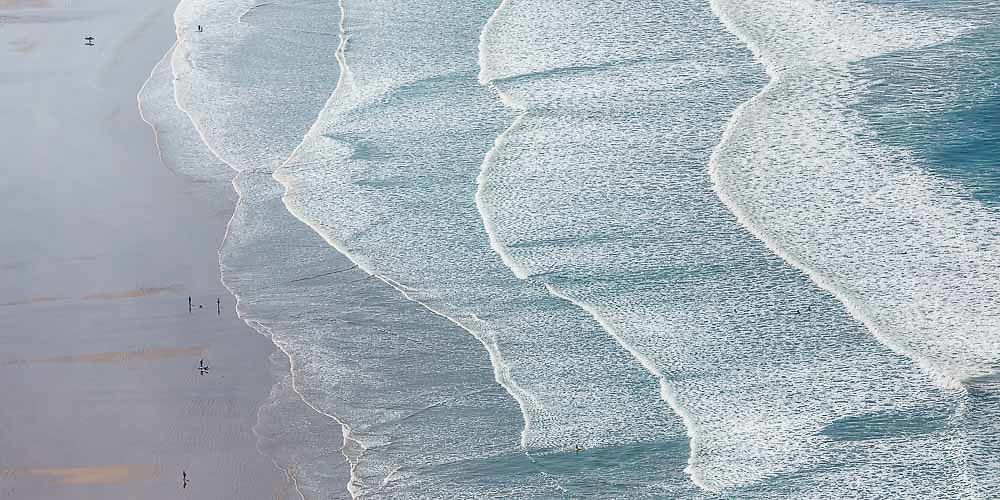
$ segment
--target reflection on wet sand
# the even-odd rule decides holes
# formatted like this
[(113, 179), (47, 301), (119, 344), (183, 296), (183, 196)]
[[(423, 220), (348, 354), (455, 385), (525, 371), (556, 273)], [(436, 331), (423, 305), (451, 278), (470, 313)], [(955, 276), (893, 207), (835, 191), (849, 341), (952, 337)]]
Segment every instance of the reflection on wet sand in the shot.
[(188, 356), (202, 356), (209, 346), (194, 346), (185, 348), (144, 349), (130, 352), (121, 351), (117, 352), (110, 352), (28, 359), (19, 359), (8, 361), (4, 365), (18, 365), (42, 363), (119, 363), (141, 361), (157, 360)]
[(134, 298), (155, 295), (165, 293), (180, 293), (185, 289), (181, 286), (177, 285), (173, 285), (165, 287), (139, 288), (125, 291), (96, 293), (87, 295), (81, 298), (85, 300), (110, 300)]
[(49, 0), (0, 0), (0, 9), (10, 9), (33, 8), (46, 8), (51, 6)]
[(130, 481), (150, 479), (157, 477), (160, 472), (157, 467), (150, 465), (142, 465), (122, 464), (99, 467), (55, 468), (0, 469), (0, 476), (26, 476), (49, 477), (52, 481), (65, 484), (111, 484), (124, 483)]
[(8, 302), (4, 303), (0, 303), (0, 307), (9, 306), (39, 304), (63, 300), (67, 300), (67, 297), (36, 297), (25, 300)]

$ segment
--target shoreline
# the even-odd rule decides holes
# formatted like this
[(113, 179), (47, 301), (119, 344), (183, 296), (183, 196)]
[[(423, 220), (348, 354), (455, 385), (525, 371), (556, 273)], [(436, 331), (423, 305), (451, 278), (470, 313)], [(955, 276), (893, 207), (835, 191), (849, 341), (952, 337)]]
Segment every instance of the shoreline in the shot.
[[(0, 229), (9, 235), (0, 271), (0, 353), (0, 369), (6, 382), (0, 389), (0, 498), (299, 498), (288, 478), (257, 447), (257, 413), (276, 383), (268, 358), (276, 347), (236, 316), (234, 299), (221, 283), (217, 251), (234, 204), (199, 196), (197, 183), (167, 169), (161, 162), (155, 136), (139, 114), (135, 98), (153, 67), (176, 39), (173, 16), (176, 0), (160, 0), (151, 5), (136, 5), (118, 0), (105, 0), (86, 10), (21, 3), (4, 6), (6, 48), (0, 58), (15, 76), (2, 84), (17, 124), (4, 131), (11, 140), (4, 184), (10, 209), (0, 221)], [(83, 46), (77, 32), (96, 37), (96, 46)], [(212, 368), (203, 376), (197, 369), (202, 359)], [(182, 471), (191, 482), (182, 486)]]

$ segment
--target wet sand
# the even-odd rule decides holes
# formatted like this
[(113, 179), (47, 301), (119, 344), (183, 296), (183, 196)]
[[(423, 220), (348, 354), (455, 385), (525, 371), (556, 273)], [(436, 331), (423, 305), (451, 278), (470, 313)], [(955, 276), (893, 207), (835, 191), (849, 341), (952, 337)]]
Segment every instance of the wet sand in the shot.
[[(160, 165), (151, 129), (139, 116), (135, 97), (152, 68), (175, 39), (172, 13), (177, 0), (71, 2), (51, 0), (0, 0), (0, 134), (4, 159), (0, 166), (0, 249), (0, 479), (0, 499), (212, 498), (299, 498), (283, 473), (258, 451), (253, 430), (259, 408), (275, 383), (267, 362), (274, 346), (237, 319), (231, 297), (220, 283), (217, 252), (228, 218), (215, 201), (198, 196), (191, 183)], [(197, 368), (202, 359), (212, 368), (203, 376)], [(83, 36), (95, 36), (95, 46), (83, 46)], [(189, 487), (182, 488), (181, 471), (188, 473)], [(195, 306), (188, 312), (188, 296)]]

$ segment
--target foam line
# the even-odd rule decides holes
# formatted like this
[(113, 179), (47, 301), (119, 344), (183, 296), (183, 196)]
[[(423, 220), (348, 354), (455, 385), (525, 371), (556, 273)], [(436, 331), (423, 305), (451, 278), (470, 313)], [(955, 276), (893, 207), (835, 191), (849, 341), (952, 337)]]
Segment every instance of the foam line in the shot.
[(568, 302), (585, 311), (620, 345), (648, 371), (656, 378), (659, 384), (661, 397), (682, 420), (686, 429), (689, 440), (689, 454), (688, 465), (685, 469), (685, 473), (689, 474), (692, 482), (701, 489), (711, 492), (721, 491), (707, 484), (703, 476), (694, 466), (694, 462), (700, 448), (700, 443), (697, 432), (699, 428), (690, 413), (681, 406), (665, 375), (659, 368), (654, 361), (634, 347), (608, 319), (594, 306), (578, 300), (572, 297), (553, 285), (546, 283), (545, 286), (552, 295)]
[(478, 48), (479, 52), (478, 57), (480, 72), (478, 77), (480, 85), (485, 86), (489, 85), (492, 79), (489, 75), (487, 71), (489, 56), (488, 45), (486, 38), (487, 33), (492, 30), (502, 12), (507, 10), (510, 0), (502, 0), (497, 8), (484, 25), (480, 33)]
[[(519, 113), (510, 126), (496, 138), (494, 145), (486, 154), (478, 177), (475, 202), (491, 247), (504, 263), (519, 280), (527, 280), (532, 277), (530, 272), (516, 260), (501, 239), (495, 220), (495, 212), (487, 199), (489, 188), (489, 179), (495, 167), (499, 153), (508, 143), (512, 134), (520, 127), (528, 114), (528, 105), (496, 86), (488, 71), (489, 63), (489, 45), (486, 39), (487, 32), (492, 29), (501, 13), (509, 4), (509, 0), (503, 0), (481, 31), (479, 44), (480, 84), (489, 87), (506, 106)], [(593, 306), (575, 299), (551, 284), (545, 283), (545, 287), (550, 294), (573, 305), (589, 314), (605, 332), (648, 372), (656, 378), (660, 388), (660, 396), (684, 424), (689, 440), (689, 459), (685, 471), (696, 486), (706, 491), (719, 491), (709, 486), (694, 466), (694, 460), (699, 444), (696, 434), (697, 427), (691, 415), (681, 407), (665, 376), (653, 361), (633, 347), (608, 320)]]
[(335, 239), (323, 228), (306, 217), (294, 204), (289, 201), (293, 188), (283, 182), (285, 189), (283, 200), (288, 211), (297, 219), (309, 227), (320, 236), (332, 247), (363, 271), (392, 287), (407, 299), (415, 302), (434, 314), (447, 320), (469, 333), (483, 345), (489, 355), (495, 379), (519, 405), (525, 423), (521, 435), (521, 446), (526, 447), (526, 435), (530, 432), (531, 422), (527, 409), (538, 403), (533, 403), (530, 394), (518, 386), (511, 377), (511, 369), (505, 362), (496, 342), (483, 335), (482, 331), (469, 326), (466, 321), (452, 316), (411, 295), (414, 290), (386, 276), (376, 273), (367, 261), (349, 251), (343, 243)]
[[(152, 82), (156, 73), (161, 66), (169, 61), (179, 41), (176, 40), (151, 70), (149, 75), (139, 90), (136, 96), (137, 105), (140, 117), (153, 131), (154, 141), (157, 152), (157, 156), (161, 164), (166, 167), (167, 166), (160, 138), (161, 132), (156, 126), (153, 121), (149, 116), (149, 111), (143, 107), (143, 96)], [(168, 168), (172, 173), (173, 169)]]
[(763, 49), (750, 34), (743, 30), (727, 11), (724, 0), (711, 0), (710, 4), (713, 12), (727, 29), (747, 45), (757, 61), (761, 63), (770, 79), (762, 90), (735, 110), (719, 142), (713, 151), (708, 169), (715, 192), (723, 203), (733, 214), (742, 226), (776, 255), (806, 275), (818, 286), (838, 299), (850, 315), (864, 325), (872, 335), (894, 352), (912, 360), (927, 373), (935, 384), (945, 389), (964, 390), (961, 379), (952, 376), (935, 366), (928, 357), (885, 334), (862, 304), (853, 298), (848, 291), (838, 286), (830, 279), (804, 263), (779, 245), (777, 241), (765, 232), (735, 200), (728, 189), (729, 182), (722, 166), (722, 158), (735, 133), (741, 126), (749, 110), (759, 103), (767, 100), (770, 93), (784, 83), (787, 72), (795, 68), (794, 62), (784, 61)]
[[(517, 278), (524, 280), (529, 278), (529, 272), (515, 261), (501, 240), (494, 219), (494, 213), (490, 205), (485, 199), (488, 188), (488, 180), (495, 165), (498, 152), (505, 146), (512, 132), (518, 128), (525, 117), (523, 110), (508, 128), (496, 138), (494, 145), (486, 154), (479, 174), (477, 178), (477, 190), (475, 194), (475, 202), (488, 237), (490, 246)], [(495, 89), (499, 94), (503, 94), (499, 89)]]
[[(272, 332), (262, 325), (243, 316), (241, 305), (242, 297), (224, 280), (220, 280), (223, 285), (235, 298), (237, 315), (252, 328), (268, 338), (289, 359), (290, 373), (292, 390), (305, 405), (318, 414), (337, 422), (343, 429), (343, 444), (340, 451), (350, 466), (351, 480), (347, 488), (352, 497), (356, 497), (359, 492), (355, 483), (358, 479), (356, 472), (357, 466), (357, 458), (352, 459), (346, 452), (349, 443), (354, 443), (364, 451), (363, 443), (352, 438), (351, 428), (346, 422), (334, 415), (323, 411), (306, 398), (301, 389), (295, 370), (295, 361), (285, 347), (276, 342)], [(182, 105), (177, 86), (173, 85), (173, 104), (187, 117), (190, 124), (200, 139), (202, 146), (222, 164), (230, 168), (234, 174), (230, 182), (239, 196), (238, 204), (242, 202), (243, 193), (237, 187), (236, 176), (240, 171), (237, 167), (223, 159), (222, 155), (213, 147), (199, 123), (188, 109)], [(190, 0), (181, 0), (174, 14), (177, 39), (161, 60), (161, 63), (169, 58), (171, 65), (171, 73), (175, 82), (180, 78), (176, 66), (180, 56), (177, 50), (184, 41), (183, 32), (178, 13)], [(160, 148), (159, 133), (147, 116), (143, 115), (143, 119), (153, 128), (161, 161), (163, 160), (163, 152)], [(235, 210), (227, 223), (222, 242), (230, 238), (235, 214)], [(304, 500), (304, 495), (293, 475), (293, 487)], [(145, 82), (139, 92), (140, 97), (152, 79), (152, 74)], [(221, 242), (217, 251), (220, 266), (223, 258)], [(142, 107), (140, 102), (140, 113), (142, 116)]]
[[(336, 239), (317, 223), (309, 219), (294, 202), (295, 191), (291, 180), (282, 174), (282, 170), (299, 152), (306, 142), (304, 139), (281, 167), (272, 176), (284, 187), (282, 201), (289, 213), (309, 227), (335, 249), (363, 271), (377, 278), (396, 289), (406, 298), (422, 306), (429, 311), (451, 322), (464, 330), (482, 343), (490, 358), (496, 382), (502, 386), (518, 404), (524, 421), (524, 426), (521, 433), (521, 445), (526, 448), (526, 437), (530, 430), (531, 424), (528, 409), (533, 405), (531, 395), (512, 380), (510, 366), (506, 364), (495, 340), (489, 339), (478, 329), (469, 326), (466, 322), (445, 313), (414, 297), (407, 287), (383, 275), (376, 273), (367, 260), (350, 252), (344, 244)], [(337, 99), (342, 98), (355, 88), (354, 77), (346, 56), (346, 49), (350, 34), (346, 28), (346, 8), (343, 0), (339, 0), (341, 11), (340, 33), (341, 41), (337, 50), (337, 60), (340, 67), (340, 77), (333, 93), (323, 109), (330, 109), (334, 107)], [(307, 134), (307, 138), (320, 135), (321, 119), (317, 119)]]

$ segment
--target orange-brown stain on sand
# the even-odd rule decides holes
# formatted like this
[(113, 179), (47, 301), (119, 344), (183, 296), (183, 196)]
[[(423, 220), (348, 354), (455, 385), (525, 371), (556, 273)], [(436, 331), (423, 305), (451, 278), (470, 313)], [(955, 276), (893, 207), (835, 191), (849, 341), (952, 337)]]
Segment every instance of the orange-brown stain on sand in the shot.
[(85, 300), (110, 300), (134, 298), (142, 297), (166, 293), (179, 293), (185, 289), (178, 285), (170, 285), (172, 286), (147, 288), (139, 288), (131, 290), (91, 294), (81, 297)]
[(18, 359), (7, 361), (4, 365), (18, 365), (42, 363), (118, 363), (157, 360), (189, 356), (202, 356), (209, 346), (194, 346), (182, 348), (142, 349), (143, 350), (109, 352), (25, 359)]
[(34, 8), (45, 8), (50, 7), (50, 0), (0, 0), (0, 9), (11, 9)]
[(65, 297), (36, 297), (28, 299), (19, 301), (0, 303), (0, 307), (11, 306), (41, 304), (65, 300), (68, 298)]
[(0, 476), (24, 476), (47, 477), (52, 481), (64, 484), (117, 484), (131, 481), (151, 479), (159, 476), (159, 469), (151, 465), (120, 464), (100, 467), (48, 468), (0, 469)]
[(25, 38), (21, 38), (23, 39), (14, 40), (9, 43), (13, 51), (20, 54), (25, 54), (29, 53), (37, 47), (41, 43), (37, 40)]

